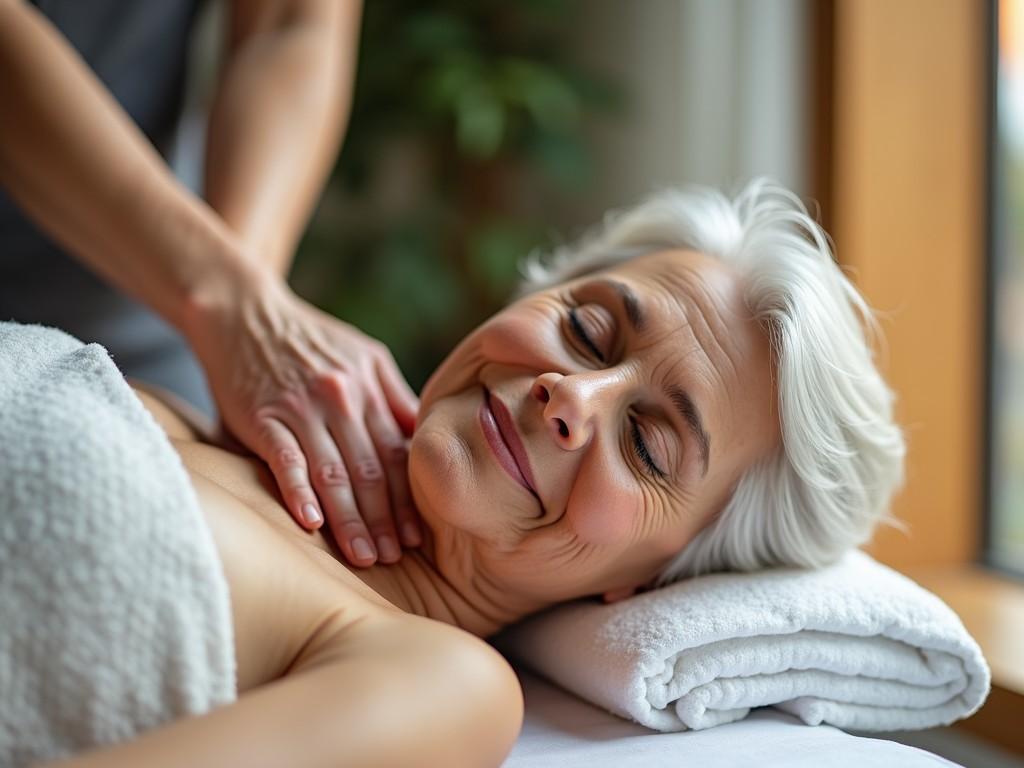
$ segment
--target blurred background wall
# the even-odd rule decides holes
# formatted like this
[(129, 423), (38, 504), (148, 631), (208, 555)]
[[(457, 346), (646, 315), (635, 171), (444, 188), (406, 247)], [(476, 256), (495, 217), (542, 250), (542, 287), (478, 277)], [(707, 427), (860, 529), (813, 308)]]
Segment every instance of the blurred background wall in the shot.
[[(365, 8), (355, 100), (343, 151), (320, 207), (298, 252), (291, 282), (303, 296), (387, 342), (413, 385), (419, 387), (460, 336), (502, 305), (516, 284), (518, 263), (528, 253), (576, 237), (610, 210), (626, 206), (663, 187), (693, 183), (733, 190), (754, 176), (769, 175), (805, 197), (814, 194), (809, 174), (812, 0), (647, 0), (639, 4), (609, 0), (439, 1), (367, 0)], [(212, 95), (224, 26), (224, 3), (209, 2), (194, 35), (188, 104), (172, 162), (191, 189), (200, 189), (206, 107)]]
[(301, 293), (389, 343), (414, 386), (421, 384), (456, 340), (504, 302), (516, 283), (518, 261), (527, 253), (576, 236), (612, 208), (628, 205), (665, 186), (696, 182), (732, 189), (754, 175), (771, 175), (807, 195), (807, 3), (803, 0), (746, 1), (650, 0), (642, 2), (548, 0), (517, 3), (444, 1), (426, 5), (405, 0), (376, 0), (367, 4), (356, 101), (342, 158), (319, 213), (299, 254), (292, 280)]
[(626, 109), (583, 126), (595, 153), (595, 183), (584, 197), (574, 200), (565, 217), (579, 226), (597, 220), (603, 211), (635, 202), (656, 188), (693, 182), (731, 190), (754, 176), (769, 175), (802, 195), (810, 194), (808, 166), (809, 127), (808, 86), (810, 4), (804, 0), (745, 1), (663, 0), (626, 4), (612, 0), (586, 2), (568, 40), (580, 61), (619, 85), (626, 96)]

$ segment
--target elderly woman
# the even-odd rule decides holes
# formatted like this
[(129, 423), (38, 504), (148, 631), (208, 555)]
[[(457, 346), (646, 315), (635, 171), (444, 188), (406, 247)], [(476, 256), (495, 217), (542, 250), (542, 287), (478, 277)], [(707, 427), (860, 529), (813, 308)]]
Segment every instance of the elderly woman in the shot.
[(480, 639), (551, 604), (596, 594), (611, 602), (651, 586), (713, 570), (749, 570), (784, 564), (819, 566), (868, 538), (901, 478), (903, 440), (891, 416), (892, 395), (876, 370), (863, 328), (871, 323), (865, 303), (833, 261), (825, 235), (792, 195), (757, 181), (733, 201), (703, 189), (665, 193), (606, 223), (592, 238), (529, 266), (525, 295), (470, 334), (439, 367), (422, 392), (422, 411), (410, 447), (409, 480), (424, 526), (424, 543), (396, 563), (351, 570), (327, 538), (298, 528), (276, 494), (273, 476), (259, 460), (215, 447), (160, 399), (138, 391), (187, 467), (230, 586), (239, 700), (203, 716), (170, 723), (131, 742), (77, 757), (67, 766), (188, 765), (304, 766), (351, 765), (497, 765), (517, 736), (523, 706), (515, 676), (503, 659)]

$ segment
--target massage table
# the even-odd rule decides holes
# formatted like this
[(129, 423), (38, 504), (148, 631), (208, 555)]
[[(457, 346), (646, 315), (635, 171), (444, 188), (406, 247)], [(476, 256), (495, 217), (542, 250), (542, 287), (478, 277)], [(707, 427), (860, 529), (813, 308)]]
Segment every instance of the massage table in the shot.
[(526, 703), (523, 731), (501, 768), (680, 768), (691, 766), (702, 768), (933, 768), (959, 765), (937, 755), (895, 742), (853, 735), (830, 726), (807, 726), (793, 716), (772, 708), (758, 708), (741, 721), (698, 731), (660, 733), (605, 712), (523, 668), (517, 667)]

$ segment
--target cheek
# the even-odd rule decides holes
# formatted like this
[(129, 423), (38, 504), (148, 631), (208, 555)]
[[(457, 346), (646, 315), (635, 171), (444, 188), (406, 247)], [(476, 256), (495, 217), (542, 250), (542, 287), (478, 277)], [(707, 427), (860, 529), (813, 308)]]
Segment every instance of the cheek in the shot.
[(482, 354), (488, 361), (516, 366), (549, 366), (552, 354), (561, 349), (556, 312), (544, 303), (533, 305), (519, 305), (495, 317), (479, 329), (479, 342)]
[(642, 499), (638, 490), (629, 478), (622, 475), (623, 470), (610, 469), (606, 463), (582, 467), (573, 487), (566, 511), (566, 515), (577, 537), (585, 543), (598, 546), (609, 546), (628, 542), (635, 533), (637, 519), (641, 512)]
[(494, 363), (520, 367), (534, 367), (539, 364), (546, 364), (550, 355), (544, 353), (558, 342), (557, 327), (550, 319), (550, 310), (545, 311), (544, 306), (523, 306), (517, 305), (491, 318), (465, 338), (442, 362), (426, 383), (421, 394), (421, 417), (440, 399), (459, 392), (477, 381), (483, 366)]
[(420, 394), (420, 419), (426, 418), (435, 403), (441, 399), (460, 392), (475, 383), (484, 360), (481, 349), (480, 338), (480, 328), (460, 342), (455, 348), (442, 362), (429, 378)]

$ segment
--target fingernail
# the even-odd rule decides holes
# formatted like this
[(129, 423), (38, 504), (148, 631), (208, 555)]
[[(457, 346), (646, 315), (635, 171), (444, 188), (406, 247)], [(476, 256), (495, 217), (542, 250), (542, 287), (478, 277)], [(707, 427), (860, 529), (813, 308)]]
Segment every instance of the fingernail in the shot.
[(387, 535), (383, 535), (377, 538), (377, 546), (382, 558), (387, 561), (392, 561), (400, 558), (400, 551), (396, 543), (393, 538)]
[(402, 536), (406, 545), (409, 546), (417, 546), (421, 542), (420, 533), (416, 525), (410, 521), (406, 521), (402, 527)]
[(303, 518), (308, 524), (313, 525), (320, 523), (322, 521), (322, 517), (320, 513), (314, 505), (307, 503), (302, 506), (301, 511)]
[(352, 541), (352, 550), (357, 559), (371, 559), (375, 558), (375, 553), (369, 543), (364, 538), (357, 538)]

